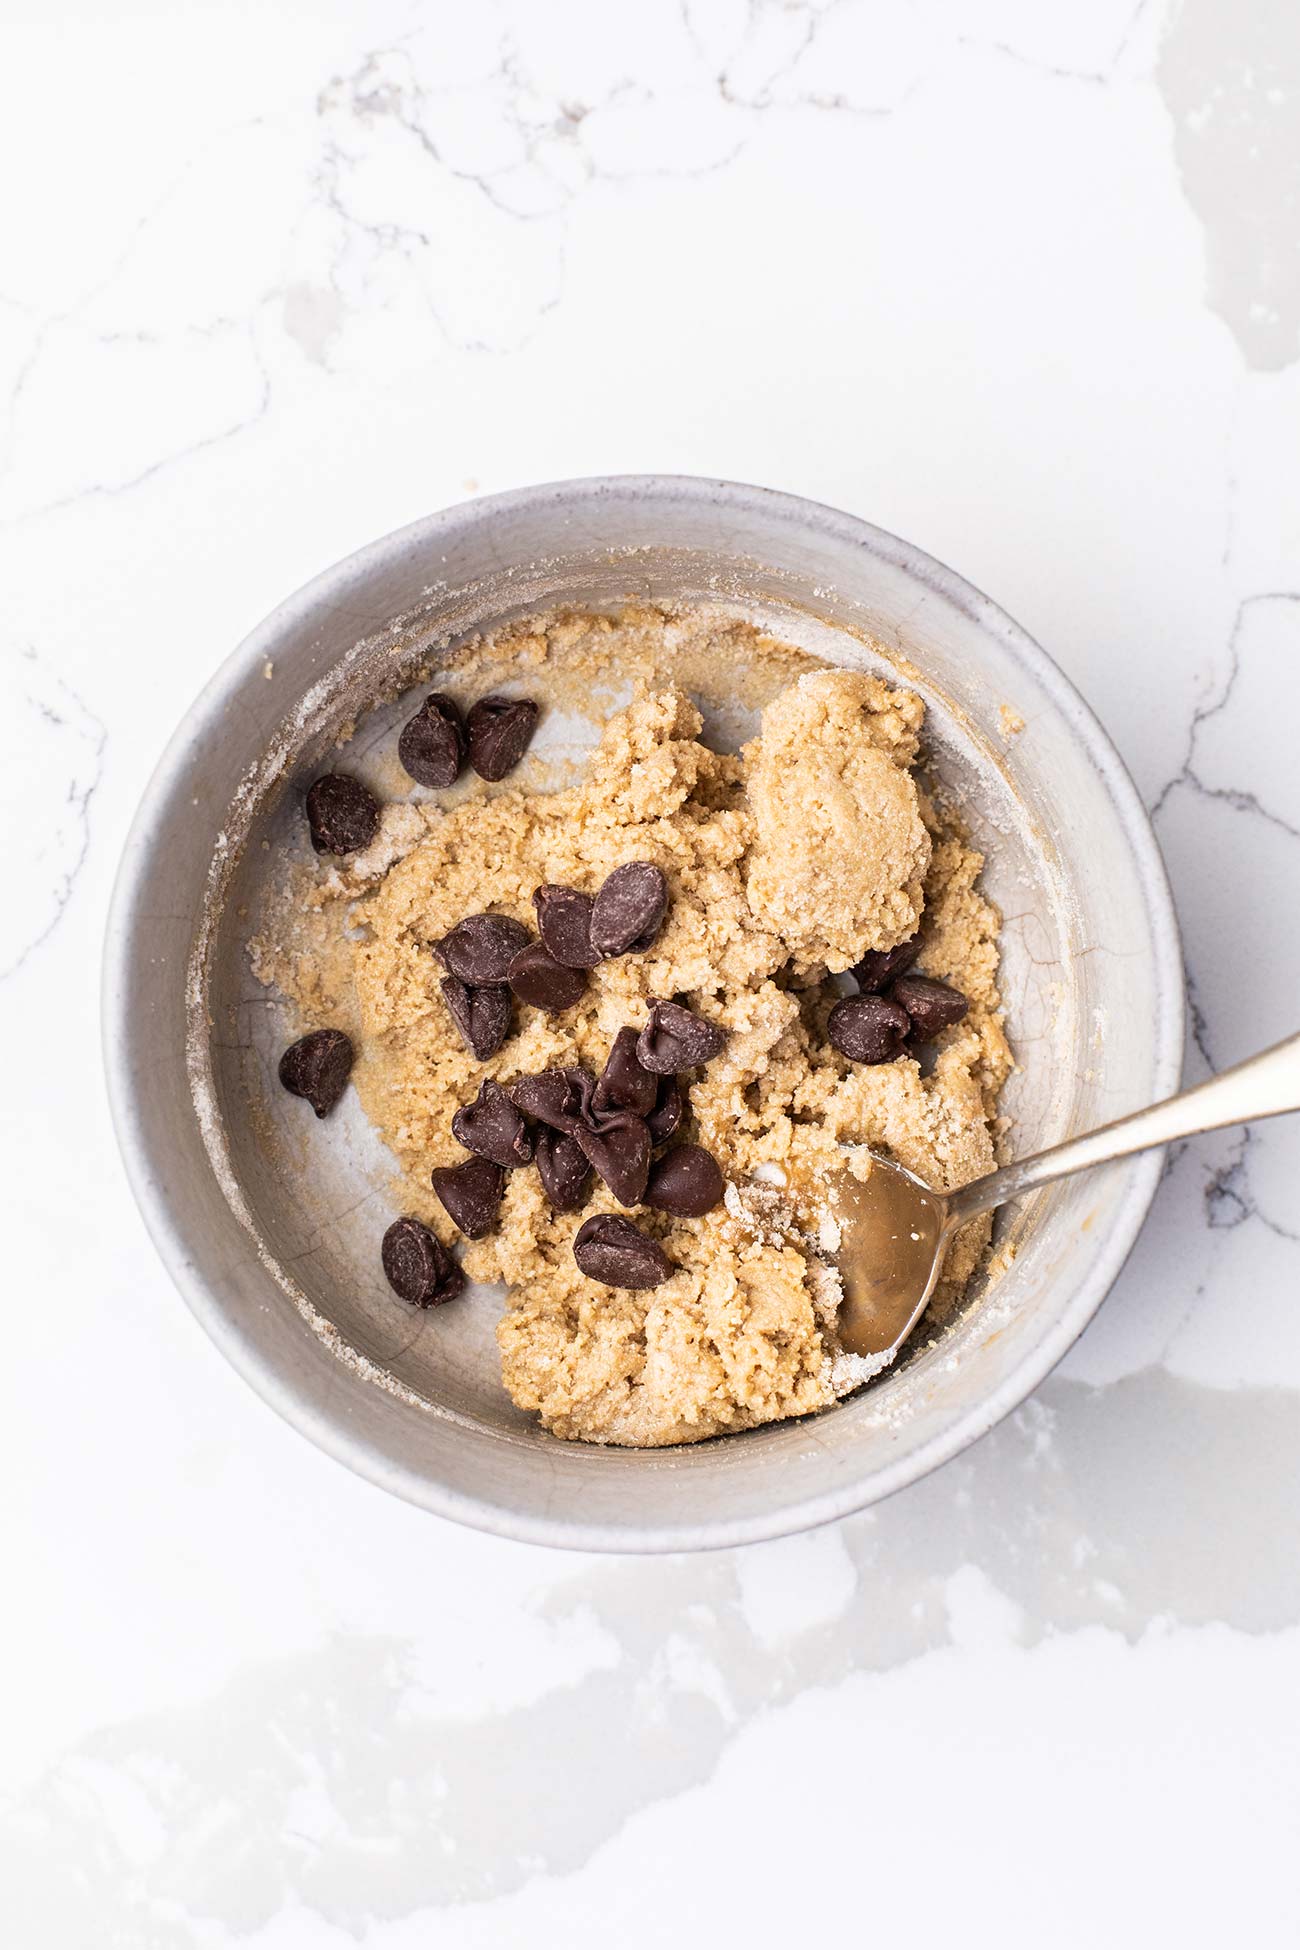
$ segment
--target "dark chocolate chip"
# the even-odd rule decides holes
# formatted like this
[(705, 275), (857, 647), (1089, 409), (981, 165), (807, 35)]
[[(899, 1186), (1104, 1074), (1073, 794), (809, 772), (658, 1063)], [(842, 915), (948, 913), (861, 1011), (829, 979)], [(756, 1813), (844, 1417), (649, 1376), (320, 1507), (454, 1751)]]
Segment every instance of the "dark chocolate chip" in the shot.
[(440, 986), (449, 1011), (464, 1041), (478, 1060), (485, 1061), (497, 1052), (507, 1039), (510, 1030), (512, 999), (510, 989), (502, 985), (471, 987), (452, 974), (441, 978)]
[(395, 1221), (384, 1234), (381, 1246), (381, 1259), (386, 1278), (396, 1294), (411, 1305), (429, 1308), (455, 1298), (463, 1291), (466, 1281), (460, 1265), (427, 1227), (415, 1218), (403, 1217)]
[(921, 940), (919, 934), (887, 951), (869, 951), (850, 971), (857, 981), (861, 994), (880, 993), (893, 979), (911, 967), (920, 953)]
[(651, 862), (632, 861), (614, 870), (606, 879), (594, 901), (591, 923), (591, 943), (603, 959), (631, 952), (642, 952), (652, 944), (664, 923), (669, 893), (663, 872)]
[(583, 1071), (581, 1123), (590, 1130), (598, 1132), (613, 1129), (630, 1121), (643, 1121), (637, 1112), (628, 1107), (611, 1103), (601, 1097), (599, 1081), (590, 1078), (590, 1073)]
[(646, 1120), (653, 1145), (657, 1146), (667, 1141), (681, 1124), (686, 1109), (686, 1096), (678, 1079), (674, 1076), (660, 1078), (656, 1104)]
[(452, 1120), (452, 1134), (468, 1150), (506, 1170), (529, 1164), (533, 1155), (533, 1147), (521, 1112), (497, 1082), (485, 1080), (475, 1101), (458, 1109)]
[(587, 976), (584, 970), (565, 966), (555, 959), (541, 943), (531, 942), (511, 960), (508, 973), (510, 987), (519, 999), (552, 1014), (560, 1013), (574, 1006), (587, 988)]
[(591, 930), (593, 898), (572, 887), (549, 883), (537, 887), (532, 897), (543, 944), (556, 961), (569, 968), (592, 969), (602, 958), (592, 945)]
[(533, 701), (493, 695), (478, 701), (469, 712), (467, 720), (468, 752), (471, 766), (485, 781), (499, 781), (518, 764), (532, 739), (539, 716), (539, 706)]
[(364, 785), (347, 775), (328, 773), (317, 779), (306, 793), (306, 809), (312, 846), (318, 852), (345, 855), (364, 849), (374, 838), (379, 828), (381, 808), (378, 802)]
[(593, 1095), (593, 1107), (598, 1112), (613, 1109), (626, 1109), (648, 1119), (658, 1101), (660, 1080), (640, 1063), (637, 1053), (638, 1031), (625, 1026), (617, 1034)]
[(642, 1203), (676, 1217), (701, 1216), (714, 1208), (723, 1199), (724, 1179), (720, 1168), (711, 1154), (699, 1146), (684, 1144), (670, 1150), (655, 1163), (651, 1171)]
[(503, 984), (508, 981), (510, 964), (531, 939), (526, 926), (510, 917), (488, 913), (466, 916), (435, 947), (434, 951), (447, 969), (465, 983), (475, 986)]
[(279, 1081), (288, 1092), (309, 1102), (318, 1118), (323, 1118), (340, 1101), (354, 1062), (353, 1046), (347, 1035), (336, 1029), (321, 1029), (305, 1036), (286, 1049), (280, 1060), (278, 1071)]
[(518, 1108), (527, 1116), (575, 1140), (585, 1158), (625, 1205), (637, 1204), (644, 1189), (649, 1167), (651, 1141), (645, 1121), (628, 1109), (615, 1106), (596, 1107), (597, 1083), (590, 1073), (577, 1065), (516, 1079), (509, 1092)]
[(643, 1067), (659, 1075), (676, 1074), (706, 1063), (720, 1052), (726, 1041), (725, 1032), (715, 1024), (704, 1020), (689, 1010), (671, 1001), (656, 1001), (651, 1004), (649, 1020), (638, 1038), (637, 1054)]
[(498, 1165), (480, 1157), (473, 1157), (456, 1166), (434, 1168), (431, 1174), (433, 1189), (454, 1223), (469, 1239), (480, 1239), (490, 1232), (496, 1221), (504, 1190), (504, 1173)]
[(583, 1107), (594, 1088), (594, 1081), (589, 1072), (576, 1066), (554, 1069), (518, 1078), (509, 1087), (510, 1096), (527, 1117), (572, 1136), (583, 1122)]
[(890, 990), (890, 1000), (903, 1008), (910, 1019), (912, 1038), (922, 1042), (931, 1040), (942, 1030), (962, 1020), (968, 1011), (968, 1000), (961, 992), (948, 984), (918, 974), (906, 974), (896, 979)]
[(646, 1121), (628, 1108), (596, 1105), (597, 1082), (585, 1068), (570, 1066), (516, 1079), (509, 1091), (519, 1109), (532, 1118), (574, 1139), (585, 1157), (624, 1205), (639, 1203), (649, 1170), (651, 1139)]
[(647, 1290), (657, 1287), (670, 1278), (676, 1269), (659, 1244), (626, 1219), (616, 1214), (598, 1214), (589, 1219), (579, 1228), (574, 1240), (574, 1256), (580, 1270), (589, 1278), (605, 1285), (636, 1290)]
[(546, 1196), (554, 1209), (561, 1212), (577, 1211), (585, 1203), (592, 1169), (576, 1139), (562, 1132), (544, 1126), (537, 1134), (535, 1160)]
[(590, 1164), (622, 1205), (630, 1207), (640, 1204), (646, 1188), (651, 1158), (651, 1141), (645, 1121), (630, 1112), (606, 1112), (597, 1130), (584, 1123), (574, 1130), (573, 1136)]
[(826, 1032), (832, 1047), (854, 1062), (873, 1065), (890, 1061), (899, 1054), (909, 1032), (910, 1022), (906, 1010), (885, 996), (862, 995), (843, 999), (830, 1011)]
[(417, 713), (403, 728), (398, 741), (399, 760), (406, 771), (416, 782), (431, 788), (445, 789), (453, 784), (463, 768), (466, 752), (466, 736), (461, 713), (454, 699), (445, 694), (435, 693), (428, 696)]

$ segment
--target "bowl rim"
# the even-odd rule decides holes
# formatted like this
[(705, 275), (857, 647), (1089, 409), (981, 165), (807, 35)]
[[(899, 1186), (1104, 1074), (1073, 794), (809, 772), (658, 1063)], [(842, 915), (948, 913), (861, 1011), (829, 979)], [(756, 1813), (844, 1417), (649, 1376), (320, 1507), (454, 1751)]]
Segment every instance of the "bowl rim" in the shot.
[(137, 902), (157, 822), (198, 731), (262, 669), (284, 633), (337, 592), (412, 547), (427, 548), (459, 525), (549, 504), (570, 511), (593, 499), (671, 500), (768, 513), (883, 557), (960, 610), (1027, 668), (1050, 697), (1107, 786), (1147, 903), (1154, 947), (1153, 1101), (1178, 1089), (1184, 1052), (1184, 962), (1173, 897), (1154, 829), (1128, 768), (1082, 694), (1034, 638), (968, 580), (911, 542), (833, 506), (772, 488), (695, 475), (625, 474), (539, 483), (469, 500), (419, 518), (361, 547), (318, 573), (274, 607), (220, 664), (173, 731), (149, 779), (129, 828), (112, 889), (105, 934), (100, 1016), (112, 1124), (133, 1196), (162, 1263), (204, 1331), (264, 1402), (316, 1446), (378, 1486), (432, 1513), (514, 1541), (584, 1551), (639, 1553), (730, 1548), (811, 1529), (875, 1504), (950, 1461), (1025, 1401), (1058, 1364), (1099, 1309), (1129, 1256), (1163, 1175), (1164, 1150), (1137, 1156), (1116, 1167), (1128, 1180), (1103, 1252), (1049, 1330), (1000, 1385), (963, 1410), (922, 1446), (873, 1467), (869, 1476), (758, 1514), (671, 1526), (617, 1526), (522, 1513), (450, 1488), (393, 1460), (306, 1396), (293, 1373), (275, 1368), (235, 1323), (195, 1263), (156, 1166), (137, 1111), (128, 1016)]

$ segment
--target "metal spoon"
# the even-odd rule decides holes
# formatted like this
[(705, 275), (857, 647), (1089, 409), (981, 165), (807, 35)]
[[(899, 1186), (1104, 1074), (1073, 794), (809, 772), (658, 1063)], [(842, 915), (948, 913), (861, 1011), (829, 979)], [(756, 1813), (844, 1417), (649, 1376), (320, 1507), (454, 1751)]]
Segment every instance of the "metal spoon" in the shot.
[(840, 1244), (834, 1256), (842, 1278), (844, 1295), (836, 1329), (843, 1347), (856, 1355), (893, 1358), (924, 1312), (940, 1274), (946, 1250), (955, 1232), (966, 1222), (1044, 1184), (1120, 1158), (1210, 1130), (1300, 1110), (1300, 1037), (1299, 1033), (1190, 1090), (1035, 1156), (992, 1172), (951, 1193), (939, 1193), (899, 1165), (875, 1156), (865, 1182), (845, 1172), (832, 1188), (831, 1209), (840, 1226)]

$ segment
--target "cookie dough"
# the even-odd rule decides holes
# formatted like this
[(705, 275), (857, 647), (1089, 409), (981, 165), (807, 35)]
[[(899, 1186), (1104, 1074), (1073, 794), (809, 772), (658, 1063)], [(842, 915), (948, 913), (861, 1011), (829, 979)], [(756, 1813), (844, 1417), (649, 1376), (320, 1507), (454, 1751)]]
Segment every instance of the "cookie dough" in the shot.
[(914, 761), (923, 710), (918, 697), (839, 670), (808, 674), (770, 705), (763, 715), (761, 737), (748, 754), (747, 787), (756, 834), (746, 868), (747, 899), (754, 919), (784, 941), (796, 974), (847, 969), (868, 950), (888, 950), (914, 935), (919, 922), (931, 845), (908, 766)]
[[(534, 1169), (509, 1171), (498, 1230), (461, 1254), (471, 1278), (506, 1282), (510, 1298), (498, 1331), (505, 1387), (558, 1436), (645, 1447), (694, 1440), (820, 1409), (867, 1373), (834, 1339), (837, 1281), (824, 1257), (827, 1177), (873, 1147), (946, 1187), (992, 1167), (997, 1094), (1010, 1066), (996, 992), (997, 914), (976, 888), (981, 860), (912, 775), (923, 711), (915, 696), (862, 673), (808, 670), (764, 711), (760, 737), (737, 757), (706, 748), (696, 706), (672, 685), (648, 684), (608, 722), (582, 783), (553, 793), (510, 789), (387, 811), (372, 862), (332, 883), (339, 935), (350, 940), (359, 1038), (354, 1080), (364, 1107), (403, 1167), (402, 1206), (449, 1244), (463, 1244), (430, 1189), (430, 1169), (464, 1159), (450, 1121), (483, 1083), (577, 1062), (599, 1073), (619, 1028), (644, 1024), (652, 997), (676, 997), (727, 1031), (726, 1048), (692, 1082), (687, 1137), (712, 1151), (728, 1182), (726, 1204), (700, 1219), (637, 1211), (636, 1223), (661, 1241), (679, 1270), (653, 1292), (597, 1286), (574, 1263), (572, 1238), (585, 1217), (619, 1208), (598, 1180), (582, 1213), (553, 1213)], [(467, 1052), (443, 1004), (432, 946), (466, 915), (492, 909), (535, 927), (532, 889), (549, 881), (595, 892), (612, 869), (632, 859), (658, 863), (672, 892), (668, 921), (649, 951), (600, 964), (578, 1006), (556, 1018), (518, 1004), (514, 1035), (482, 1064)], [(924, 969), (969, 996), (968, 1017), (943, 1033), (923, 1068), (911, 1055), (871, 1069), (850, 1064), (828, 1046), (824, 1022), (838, 992), (825, 975), (909, 937), (922, 920)], [(528, 624), (530, 644), (561, 634), (570, 655), (585, 628), (605, 659), (617, 651), (617, 625), (571, 617)], [(987, 1245), (988, 1221), (979, 1221), (954, 1243), (938, 1302), (952, 1304)], [(675, 624), (637, 613), (638, 640)]]

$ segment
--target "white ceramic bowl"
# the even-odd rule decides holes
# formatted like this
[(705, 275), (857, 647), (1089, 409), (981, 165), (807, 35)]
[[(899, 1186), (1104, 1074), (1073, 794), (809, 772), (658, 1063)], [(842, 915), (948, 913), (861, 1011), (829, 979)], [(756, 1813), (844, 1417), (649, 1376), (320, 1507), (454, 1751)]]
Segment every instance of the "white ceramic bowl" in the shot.
[[(246, 920), (281, 833), (300, 828), (300, 796), (342, 725), (375, 703), (367, 730), (389, 738), (414, 670), (468, 633), (558, 602), (613, 607), (629, 597), (730, 603), (834, 660), (895, 669), (925, 697), (935, 762), (989, 856), (985, 882), (1004, 909), (1004, 993), (1020, 1069), (1008, 1092), (1016, 1148), (1031, 1151), (1174, 1090), (1181, 1065), (1183, 986), (1175, 919), (1157, 846), (1135, 790), (1103, 731), (1046, 655), (1004, 614), (953, 573), (909, 545), (840, 512), (765, 490), (690, 478), (630, 477), (543, 486), (473, 502), (414, 524), (331, 568), (277, 609), (228, 660), (178, 730), (147, 790), (124, 854), (106, 943), (105, 1042), (114, 1116), (131, 1181), (164, 1262), (210, 1335), (269, 1402), (321, 1446), (379, 1484), (437, 1513), (528, 1541), (591, 1549), (662, 1550), (730, 1545), (812, 1525), (865, 1506), (945, 1462), (1020, 1402), (1052, 1368), (1098, 1307), (1132, 1246), (1158, 1180), (1160, 1157), (1143, 1157), (1042, 1193), (1011, 1221), (1018, 1251), (1008, 1271), (875, 1385), (815, 1417), (668, 1451), (632, 1452), (557, 1442), (511, 1405), (501, 1386), (492, 1331), (501, 1296), (481, 1293), (413, 1322), (384, 1286), (375, 1245), (386, 1222), (383, 1157), (354, 1105), (322, 1124), (285, 1115), (273, 1068), (285, 1032), (247, 970)], [(364, 776), (369, 734), (348, 755)]]

